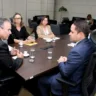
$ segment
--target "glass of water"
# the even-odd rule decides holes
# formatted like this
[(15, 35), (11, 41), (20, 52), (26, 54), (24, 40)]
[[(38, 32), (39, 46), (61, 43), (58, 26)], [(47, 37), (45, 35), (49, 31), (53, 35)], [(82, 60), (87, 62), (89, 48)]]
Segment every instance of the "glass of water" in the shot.
[(32, 48), (30, 51), (30, 58), (35, 58), (35, 48)]
[(29, 62), (34, 62), (35, 56), (35, 48), (31, 48), (30, 53), (30, 57)]
[(19, 46), (22, 47), (23, 47), (23, 40), (21, 39), (19, 43)]
[(48, 50), (48, 54), (47, 58), (50, 59), (52, 59), (52, 48), (49, 48)]

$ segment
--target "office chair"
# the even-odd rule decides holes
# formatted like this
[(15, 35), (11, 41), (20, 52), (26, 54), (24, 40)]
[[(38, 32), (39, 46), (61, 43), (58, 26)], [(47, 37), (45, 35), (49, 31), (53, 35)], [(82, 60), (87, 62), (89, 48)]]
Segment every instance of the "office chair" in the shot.
[[(10, 96), (17, 95), (19, 92), (19, 88), (20, 88), (18, 84), (20, 83), (17, 84), (17, 75), (15, 75), (15, 71), (11, 70), (11, 69), (4, 65), (4, 64), (0, 59), (0, 96)], [(17, 87), (18, 85), (18, 89)], [(18, 79), (18, 81), (19, 81), (19, 80)], [(17, 86), (16, 87), (16, 85), (17, 85)], [(21, 85), (20, 84), (20, 86), (21, 86)]]
[(55, 24), (50, 24), (52, 31), (55, 35), (60, 35), (60, 26)]
[(30, 28), (32, 28), (35, 36), (35, 39), (39, 38), (38, 37), (36, 30), (38, 25), (37, 22), (33, 21), (30, 19), (28, 19), (28, 23)]
[[(81, 90), (81, 96), (90, 96), (93, 91), (95, 87), (96, 80), (96, 76), (95, 75), (96, 75), (96, 52), (94, 52), (91, 57), (88, 64), (85, 69), (85, 71), (83, 75), (83, 77), (81, 83), (81, 88), (82, 92)], [(68, 90), (69, 86), (74, 87), (78, 85), (74, 82), (70, 81), (69, 81), (63, 78), (57, 78), (58, 81), (63, 84), (63, 94), (64, 92), (63, 96), (72, 96), (68, 94)], [(95, 46), (96, 44), (96, 31), (92, 32), (90, 36), (90, 40), (92, 41)], [(95, 78), (94, 80), (94, 76), (95, 76)]]
[[(96, 49), (96, 29), (92, 31), (90, 35), (90, 39), (93, 43), (95, 46)], [(93, 76), (94, 78), (96, 83), (96, 65), (93, 72)]]

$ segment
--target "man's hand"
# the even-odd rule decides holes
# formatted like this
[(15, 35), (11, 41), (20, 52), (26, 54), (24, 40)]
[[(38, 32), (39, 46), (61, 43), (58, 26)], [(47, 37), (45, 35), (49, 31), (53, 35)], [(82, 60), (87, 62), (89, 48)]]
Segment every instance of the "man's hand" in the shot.
[(17, 57), (19, 58), (23, 58), (24, 57), (22, 52), (17, 52)]
[(13, 48), (11, 51), (11, 55), (17, 55), (17, 52), (20, 50)]
[(61, 57), (57, 60), (58, 63), (65, 62), (67, 61), (67, 57), (63, 56), (59, 56)]

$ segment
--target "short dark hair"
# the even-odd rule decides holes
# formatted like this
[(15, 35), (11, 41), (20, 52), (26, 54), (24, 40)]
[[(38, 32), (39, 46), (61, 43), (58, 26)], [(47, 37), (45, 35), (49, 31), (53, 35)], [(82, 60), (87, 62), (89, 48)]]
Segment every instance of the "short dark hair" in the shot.
[(88, 14), (87, 17), (87, 19), (92, 19), (92, 15), (90, 14)]
[(6, 18), (0, 18), (0, 26), (3, 26), (4, 22), (7, 22), (5, 21), (10, 22), (10, 20)]
[(49, 18), (46, 16), (41, 16), (43, 17), (39, 18), (38, 23), (40, 25), (42, 21), (46, 18), (48, 19), (48, 24), (49, 22)]
[(88, 38), (89, 33), (91, 32), (90, 27), (85, 20), (77, 20), (73, 23), (76, 27), (76, 31), (77, 29), (78, 33), (81, 32), (83, 32), (86, 38), (87, 36)]

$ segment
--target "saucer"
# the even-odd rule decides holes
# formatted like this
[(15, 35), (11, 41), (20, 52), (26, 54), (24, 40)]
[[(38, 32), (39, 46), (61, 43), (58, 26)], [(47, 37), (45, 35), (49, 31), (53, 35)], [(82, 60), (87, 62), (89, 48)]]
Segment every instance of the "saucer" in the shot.
[(24, 54), (23, 53), (24, 57), (28, 57), (30, 55), (28, 54)]

